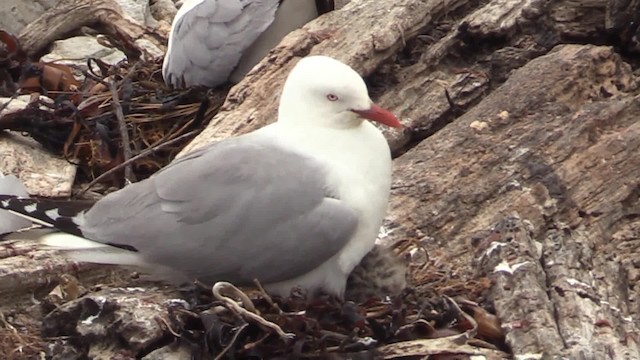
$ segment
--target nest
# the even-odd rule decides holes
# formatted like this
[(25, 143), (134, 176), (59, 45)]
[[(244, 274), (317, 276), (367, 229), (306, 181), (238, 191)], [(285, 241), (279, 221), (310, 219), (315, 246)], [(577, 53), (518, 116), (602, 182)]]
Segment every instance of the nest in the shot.
[[(286, 299), (273, 299), (263, 291), (256, 291), (246, 294), (227, 283), (217, 283), (213, 289), (214, 300), (189, 311), (179, 305), (169, 309), (170, 323), (163, 324), (176, 340), (192, 349), (192, 358), (269, 358), (392, 358), (408, 356), (447, 355), (483, 355), (493, 358), (506, 357), (503, 333), (496, 318), (473, 302), (442, 296), (425, 297), (408, 288), (401, 296), (386, 299), (372, 298), (363, 303), (343, 302), (330, 297), (320, 297), (310, 301), (301, 291), (295, 291)], [(237, 305), (238, 298), (244, 307)]]
[(107, 181), (119, 188), (124, 184), (124, 180), (135, 181), (146, 178), (170, 162), (174, 157), (213, 117), (224, 100), (226, 91), (212, 91), (202, 88), (195, 88), (179, 91), (170, 90), (164, 85), (161, 75), (161, 60), (130, 56), (116, 65), (109, 65), (93, 57), (87, 60), (88, 71), (82, 71), (83, 79), (79, 80), (70, 66), (54, 63), (29, 61), (15, 37), (0, 30), (0, 40), (5, 44), (4, 50), (0, 50), (0, 91), (2, 95), (14, 97), (24, 94), (32, 94), (28, 105), (23, 109), (0, 116), (0, 130), (10, 130), (25, 133), (42, 144), (44, 148), (78, 165), (84, 180), (95, 182)]

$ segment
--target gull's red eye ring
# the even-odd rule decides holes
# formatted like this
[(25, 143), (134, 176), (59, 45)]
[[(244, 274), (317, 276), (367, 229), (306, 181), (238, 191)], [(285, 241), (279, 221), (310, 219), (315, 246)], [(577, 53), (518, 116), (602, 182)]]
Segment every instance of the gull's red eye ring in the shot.
[(334, 102), (338, 100), (339, 99), (337, 95), (333, 94), (328, 94), (326, 97), (328, 100)]

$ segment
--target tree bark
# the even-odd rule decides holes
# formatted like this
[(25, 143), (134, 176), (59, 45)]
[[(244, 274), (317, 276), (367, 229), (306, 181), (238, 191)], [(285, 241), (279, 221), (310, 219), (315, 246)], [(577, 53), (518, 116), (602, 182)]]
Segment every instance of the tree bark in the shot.
[(427, 247), (441, 258), (438, 262), (455, 262), (455, 267), (464, 268), (469, 280), (485, 274), (493, 283), (486, 297), (491, 300), (507, 331), (507, 340), (516, 355), (545, 354), (556, 357), (605, 359), (604, 358), (640, 357), (636, 341), (628, 341), (628, 335), (637, 331), (637, 290), (633, 285), (637, 276), (638, 203), (640, 166), (640, 127), (637, 122), (636, 79), (629, 66), (608, 47), (568, 45), (558, 47), (514, 72), (509, 79), (472, 109), (396, 160), (391, 210), (387, 225), (393, 239), (428, 236)]

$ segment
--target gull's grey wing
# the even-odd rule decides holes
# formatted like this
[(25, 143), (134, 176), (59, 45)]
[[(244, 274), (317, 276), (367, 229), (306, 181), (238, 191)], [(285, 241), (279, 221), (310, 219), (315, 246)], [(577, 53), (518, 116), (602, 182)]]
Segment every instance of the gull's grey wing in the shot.
[(209, 282), (225, 280), (243, 284), (258, 278), (264, 283), (271, 283), (295, 278), (317, 267), (334, 255), (349, 241), (357, 225), (358, 215), (330, 192), (325, 167), (316, 160), (287, 150), (272, 142), (255, 140), (259, 137), (243, 136), (218, 143), (178, 160), (149, 179), (129, 186), (118, 192), (106, 196), (84, 215), (81, 227), (84, 235), (90, 239), (134, 249), (147, 261), (168, 266), (190, 277)]
[(333, 10), (333, 2), (324, 0), (283, 0), (276, 13), (273, 21), (243, 53), (236, 68), (234, 69), (230, 79), (234, 82), (239, 82), (258, 62), (264, 58), (271, 49), (278, 45), (283, 38), (289, 33), (303, 26), (310, 21), (316, 18), (320, 14)]
[(192, 0), (186, 2), (177, 14), (172, 26), (167, 52), (163, 65), (163, 76), (167, 84), (173, 87), (179, 87), (199, 85), (215, 86), (225, 82), (239, 61), (242, 54), (273, 21), (280, 0)]

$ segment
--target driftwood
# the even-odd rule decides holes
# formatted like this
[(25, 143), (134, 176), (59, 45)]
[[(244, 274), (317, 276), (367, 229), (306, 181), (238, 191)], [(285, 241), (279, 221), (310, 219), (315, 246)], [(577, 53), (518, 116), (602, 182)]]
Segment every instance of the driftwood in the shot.
[(99, 27), (117, 40), (135, 40), (142, 39), (147, 41), (161, 49), (166, 49), (169, 28), (161, 23), (152, 31), (138, 24), (123, 14), (121, 7), (113, 0), (60, 0), (58, 4), (22, 30), (18, 37), (23, 48), (27, 49), (30, 56), (39, 54), (54, 41), (59, 39), (83, 26), (94, 26)]
[[(405, 130), (386, 133), (396, 158), (390, 213), (385, 224), (389, 241), (415, 239), (428, 249), (427, 266), (440, 267), (451, 277), (469, 282), (488, 277), (489, 286), (479, 299), (495, 308), (514, 356), (521, 358), (576, 358), (597, 359), (640, 358), (638, 313), (640, 248), (640, 134), (637, 80), (634, 60), (623, 56), (637, 53), (637, 28), (640, 6), (639, 1), (539, 1), (495, 0), (486, 2), (397, 0), (393, 1), (354, 0), (340, 10), (327, 14), (288, 36), (242, 81), (232, 89), (224, 106), (206, 129), (183, 153), (203, 144), (252, 130), (275, 120), (278, 98), (284, 78), (298, 58), (310, 54), (331, 55), (347, 63), (366, 76), (376, 102), (394, 111), (406, 125)], [(49, 271), (62, 273), (69, 270), (60, 264)], [(31, 43), (38, 50), (46, 44)], [(5, 267), (10, 258), (0, 260)]]
[(388, 227), (393, 238), (428, 236), (427, 246), (436, 254), (466, 268), (467, 278), (486, 273), (494, 283), (486, 297), (493, 302), (507, 332), (507, 339), (516, 354), (546, 354), (571, 358), (622, 358), (622, 353), (637, 359), (640, 355), (636, 341), (621, 341), (637, 330), (637, 310), (632, 305), (639, 295), (634, 287), (638, 253), (632, 240), (637, 232), (639, 160), (638, 126), (635, 115), (638, 109), (635, 80), (630, 68), (610, 48), (572, 45), (559, 47), (514, 72), (507, 81), (471, 110), (396, 160), (396, 175)]

